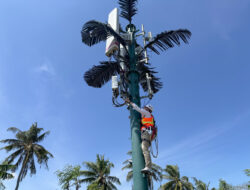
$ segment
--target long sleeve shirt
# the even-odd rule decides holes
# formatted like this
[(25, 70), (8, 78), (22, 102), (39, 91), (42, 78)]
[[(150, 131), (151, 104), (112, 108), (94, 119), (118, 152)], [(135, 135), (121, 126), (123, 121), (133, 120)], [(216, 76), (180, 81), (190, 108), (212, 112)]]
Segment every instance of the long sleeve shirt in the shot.
[(131, 102), (131, 104), (130, 104), (133, 108), (135, 110), (140, 113), (142, 117), (149, 118), (151, 117), (151, 113), (148, 111), (144, 109), (139, 107), (135, 104)]

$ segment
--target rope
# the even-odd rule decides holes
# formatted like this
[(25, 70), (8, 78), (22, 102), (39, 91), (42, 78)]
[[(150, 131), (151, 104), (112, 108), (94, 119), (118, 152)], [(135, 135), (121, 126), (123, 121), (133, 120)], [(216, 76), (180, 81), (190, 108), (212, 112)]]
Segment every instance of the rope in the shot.
[[(156, 153), (156, 154), (155, 156), (153, 149), (151, 144), (150, 149), (151, 155), (155, 158), (159, 157), (158, 156), (158, 138), (157, 135), (154, 141), (155, 141)], [(153, 143), (152, 142), (152, 144), (153, 144)]]

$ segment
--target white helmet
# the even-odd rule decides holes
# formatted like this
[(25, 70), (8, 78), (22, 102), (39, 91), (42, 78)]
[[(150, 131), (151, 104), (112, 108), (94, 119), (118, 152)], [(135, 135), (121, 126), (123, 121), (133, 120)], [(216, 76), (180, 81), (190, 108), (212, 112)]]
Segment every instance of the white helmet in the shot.
[(149, 104), (144, 107), (148, 108), (152, 113), (153, 109), (152, 105)]

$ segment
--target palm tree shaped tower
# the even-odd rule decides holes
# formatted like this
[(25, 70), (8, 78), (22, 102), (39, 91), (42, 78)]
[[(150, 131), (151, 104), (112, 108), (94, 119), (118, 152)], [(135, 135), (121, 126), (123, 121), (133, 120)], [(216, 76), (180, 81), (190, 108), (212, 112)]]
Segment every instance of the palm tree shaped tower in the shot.
[[(120, 25), (119, 29), (119, 33), (108, 24), (93, 20), (86, 22), (83, 26), (81, 33), (83, 43), (89, 46), (94, 45), (102, 41), (106, 41), (110, 37), (114, 38), (119, 45), (119, 49), (112, 54), (109, 61), (101, 61), (99, 65), (93, 67), (84, 74), (84, 79), (88, 85), (97, 88), (101, 88), (106, 83), (115, 75), (119, 76), (120, 80), (119, 84), (120, 84), (121, 97), (128, 97), (131, 101), (140, 106), (140, 101), (139, 86), (141, 86), (144, 91), (151, 93), (150, 99), (152, 97), (152, 93), (156, 93), (162, 88), (162, 84), (159, 79), (155, 75), (157, 72), (152, 68), (148, 62), (147, 52), (148, 48), (158, 55), (162, 51), (166, 50), (180, 44), (181, 40), (186, 44), (191, 35), (190, 31), (186, 29), (173, 30), (169, 31), (165, 31), (153, 37), (145, 37), (144, 29), (140, 35), (138, 31), (132, 21), (133, 16), (137, 14), (137, 6), (138, 0), (117, 0), (121, 10), (120, 16), (129, 22), (125, 32)], [(133, 171), (133, 190), (147, 190), (147, 178), (141, 173), (141, 169), (145, 166), (144, 160), (140, 146), (141, 142), (140, 135), (140, 114), (130, 108), (130, 123), (131, 127), (132, 149)], [(141, 47), (137, 42), (137, 38), (142, 35), (144, 38), (144, 43)], [(118, 94), (115, 94), (113, 99), (117, 98)]]

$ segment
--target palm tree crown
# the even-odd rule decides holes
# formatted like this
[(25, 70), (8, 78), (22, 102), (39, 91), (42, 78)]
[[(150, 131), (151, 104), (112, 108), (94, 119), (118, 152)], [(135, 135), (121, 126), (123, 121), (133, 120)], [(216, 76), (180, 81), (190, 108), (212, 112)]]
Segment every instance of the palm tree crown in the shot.
[(176, 165), (167, 165), (165, 169), (163, 171), (167, 173), (163, 175), (163, 179), (167, 179), (169, 181), (159, 188), (162, 190), (192, 190), (193, 188), (192, 184), (188, 181), (188, 177), (185, 176), (181, 177), (180, 178), (180, 174), (179, 167)]
[(197, 180), (194, 176), (193, 179), (195, 183), (195, 189), (198, 190), (208, 190), (209, 188), (209, 183), (207, 184), (204, 182), (200, 180)]
[(233, 190), (233, 186), (227, 183), (225, 180), (221, 179), (219, 181), (219, 186), (218, 190)]
[(80, 176), (82, 175), (81, 171), (81, 167), (79, 165), (75, 166), (67, 165), (62, 171), (58, 170), (56, 173), (59, 179), (59, 183), (62, 187), (63, 190), (69, 190), (70, 186), (75, 186), (75, 189), (77, 190), (81, 187), (80, 182)]
[[(129, 56), (127, 47), (128, 43), (121, 34), (116, 32), (109, 24), (100, 22), (98, 21), (93, 20), (86, 22), (83, 26), (81, 33), (83, 43), (89, 46), (91, 46), (103, 41), (107, 40), (109, 37), (113, 36), (119, 44), (121, 44), (125, 51), (124, 55), (120, 55), (120, 50), (115, 54), (113, 56), (114, 61), (101, 61), (100, 65), (94, 66), (84, 74), (84, 79), (88, 85), (97, 88), (101, 87), (110, 80), (112, 76), (118, 74), (126, 79), (126, 74), (129, 70)], [(154, 52), (158, 54), (162, 51), (172, 48), (176, 45), (180, 45), (182, 40), (184, 43), (188, 43), (188, 41), (191, 36), (191, 32), (186, 29), (181, 29), (177, 30), (165, 31), (157, 35), (148, 42), (141, 51), (137, 53), (136, 57), (137, 65), (137, 70), (139, 74), (140, 78), (139, 82), (144, 91), (148, 91), (148, 88), (146, 78), (146, 72), (150, 75), (152, 79), (151, 83), (152, 89), (154, 93), (158, 92), (162, 87), (162, 83), (159, 81), (161, 80), (154, 75), (157, 73), (150, 65), (145, 65), (145, 58), (143, 53), (146, 49), (150, 49)], [(129, 26), (131, 26), (133, 16), (137, 13), (137, 0), (118, 0), (118, 4), (120, 5), (121, 12), (120, 16), (124, 18), (129, 21)], [(125, 71), (121, 66), (122, 61), (126, 67)], [(140, 47), (140, 46), (135, 40), (136, 47)], [(120, 31), (124, 31), (121, 26), (120, 27)]]
[(37, 123), (33, 123), (29, 130), (25, 131), (21, 131), (20, 129), (13, 127), (9, 128), (8, 131), (13, 131), (11, 132), (15, 133), (16, 138), (14, 139), (9, 139), (1, 140), (0, 142), (8, 144), (8, 145), (2, 148), (8, 152), (13, 151), (5, 160), (8, 164), (11, 164), (16, 160), (14, 169), (13, 167), (11, 171), (16, 171), (19, 167), (21, 164), (21, 169), (19, 173), (15, 190), (18, 190), (19, 186), (19, 183), (24, 179), (27, 174), (28, 170), (29, 171), (31, 175), (36, 174), (35, 157), (37, 158), (37, 162), (41, 165), (45, 165), (46, 169), (48, 167), (47, 163), (49, 158), (53, 157), (53, 155), (49, 152), (42, 146), (38, 143), (42, 141), (49, 133), (49, 131), (46, 132), (40, 135), (41, 131), (42, 133), (43, 128), (39, 128), (37, 127)]
[(88, 170), (82, 171), (81, 170), (81, 174), (86, 177), (79, 182), (87, 183), (88, 185), (88, 189), (93, 189), (112, 190), (117, 190), (116, 186), (114, 185), (116, 184), (120, 185), (121, 184), (119, 179), (118, 178), (114, 176), (110, 176), (111, 167), (112, 169), (114, 166), (115, 165), (108, 160), (105, 160), (103, 155), (97, 155), (96, 162), (84, 162), (84, 164), (87, 169)]

